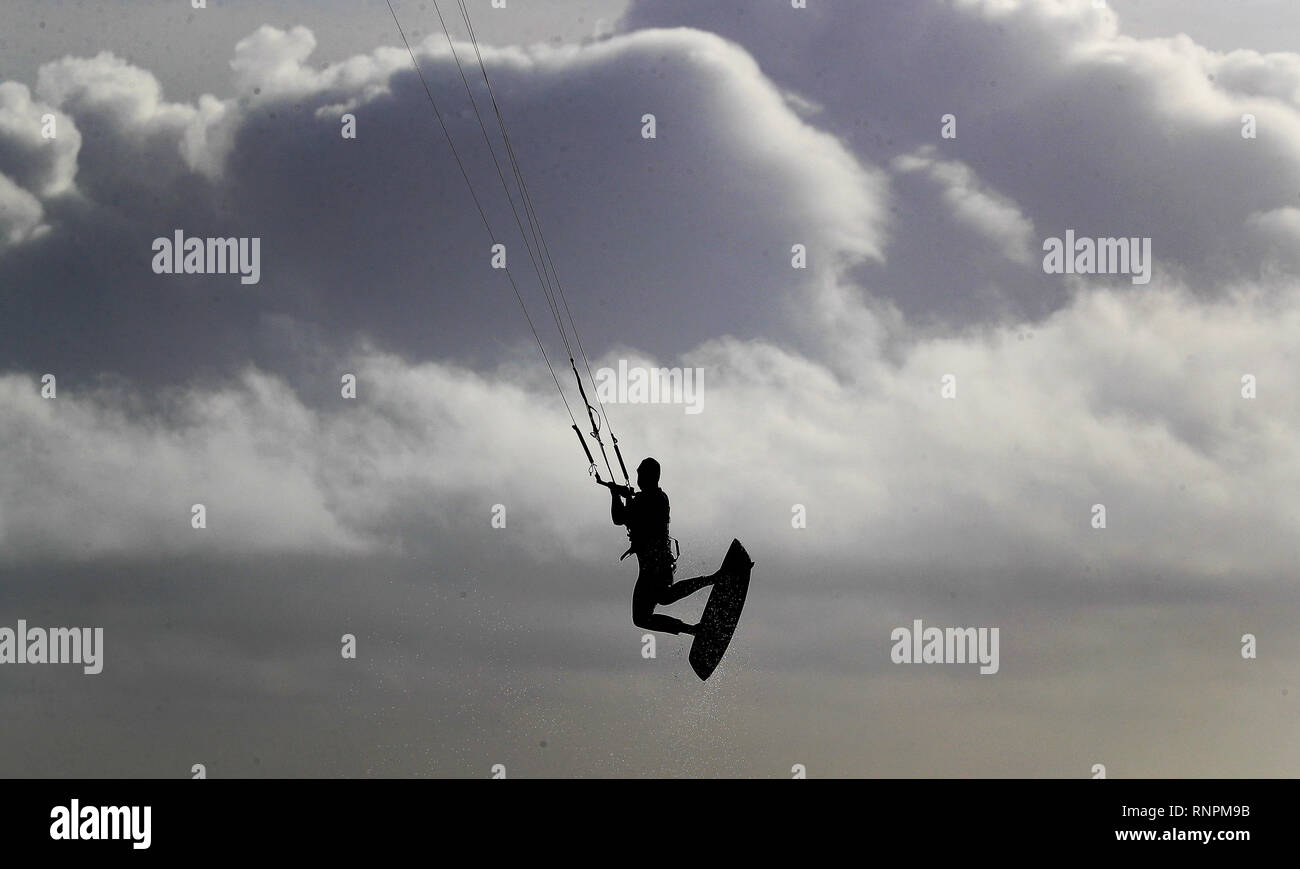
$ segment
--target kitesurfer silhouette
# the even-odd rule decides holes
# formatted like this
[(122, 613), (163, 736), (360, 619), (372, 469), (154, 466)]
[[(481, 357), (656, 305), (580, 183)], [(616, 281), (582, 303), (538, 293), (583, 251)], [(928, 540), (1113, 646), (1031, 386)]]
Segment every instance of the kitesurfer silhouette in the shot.
[(639, 564), (639, 572), (632, 596), (632, 621), (639, 628), (675, 634), (684, 633), (694, 635), (699, 625), (689, 625), (678, 619), (655, 612), (656, 606), (668, 605), (718, 581), (722, 572), (673, 582), (676, 559), (672, 551), (668, 531), (670, 508), (668, 496), (659, 486), (661, 466), (654, 458), (647, 458), (637, 467), (637, 484), (641, 491), (634, 493), (630, 488), (610, 482), (603, 482), (611, 491), (611, 517), (614, 524), (627, 527), (631, 547), (622, 555), (636, 554)]
[[(611, 491), (611, 514), (614, 524), (627, 526), (631, 546), (624, 556), (636, 552), (640, 568), (632, 599), (633, 623), (640, 628), (693, 636), (688, 661), (701, 680), (709, 678), (727, 650), (746, 599), (753, 562), (738, 539), (733, 539), (718, 573), (673, 583), (676, 560), (670, 549), (668, 496), (659, 488), (660, 465), (649, 457), (636, 469), (640, 493), (633, 491), (617, 438), (605, 417), (604, 423), (626, 485), (612, 483), (614, 472), (602, 437), (601, 414), (589, 402), (570, 340), (572, 336), (594, 387), (595, 382), (578, 330), (547, 249), (545, 269), (533, 258), (534, 268), (545, 292), (591, 426), (590, 436), (598, 446), (611, 481), (601, 480), (595, 458), (565, 394), (513, 274), (502, 266), (570, 419), (593, 477)], [(388, 8), (419, 79), (489, 236), (495, 244), (496, 236), (411, 45), (390, 2)], [(707, 586), (714, 586), (698, 625), (688, 625), (678, 619), (655, 613), (656, 606), (671, 604)], [(466, 8), (462, 8), (501, 134), (508, 150), (510, 142)], [(548, 248), (531, 206), (523, 176), (511, 153), (510, 165), (523, 199), (530, 226), (541, 249)], [(490, 140), (488, 150), (508, 199), (515, 202)], [(486, 140), (490, 137), (477, 101), (467, 87), (468, 99)], [(449, 33), (448, 46), (463, 80), (466, 76)], [(516, 225), (525, 239), (530, 234), (512, 205)], [(567, 315), (567, 326), (560, 314), (561, 308)]]

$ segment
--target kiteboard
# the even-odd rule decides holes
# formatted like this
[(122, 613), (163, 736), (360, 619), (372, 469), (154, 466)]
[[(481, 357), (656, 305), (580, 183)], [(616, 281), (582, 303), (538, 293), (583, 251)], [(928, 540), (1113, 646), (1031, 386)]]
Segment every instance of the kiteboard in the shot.
[(735, 630), (746, 599), (753, 562), (739, 540), (733, 540), (720, 569), (722, 577), (713, 585), (689, 653), (689, 662), (700, 680), (707, 681), (725, 654)]

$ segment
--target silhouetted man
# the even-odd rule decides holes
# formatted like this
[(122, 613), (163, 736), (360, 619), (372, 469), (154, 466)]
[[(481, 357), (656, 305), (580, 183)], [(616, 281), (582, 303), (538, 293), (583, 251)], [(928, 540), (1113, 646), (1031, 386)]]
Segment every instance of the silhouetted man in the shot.
[(632, 599), (632, 620), (636, 627), (675, 634), (684, 633), (694, 635), (698, 625), (688, 625), (678, 619), (654, 612), (656, 606), (671, 604), (717, 581), (719, 574), (697, 577), (674, 583), (675, 558), (672, 553), (668, 530), (670, 509), (668, 496), (659, 487), (660, 465), (654, 458), (647, 458), (637, 467), (637, 485), (641, 490), (638, 494), (618, 484), (606, 483), (611, 492), (611, 517), (614, 524), (627, 526), (631, 546), (623, 557), (635, 552), (640, 568)]

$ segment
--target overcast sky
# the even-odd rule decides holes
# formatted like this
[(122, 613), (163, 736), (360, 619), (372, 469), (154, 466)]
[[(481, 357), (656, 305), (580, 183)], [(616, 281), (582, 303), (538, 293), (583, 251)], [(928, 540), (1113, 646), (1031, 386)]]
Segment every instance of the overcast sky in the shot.
[[(492, 84), (591, 364), (703, 368), (702, 413), (671, 404), (608, 407), (629, 464), (657, 456), (683, 551), (678, 577), (713, 571), (736, 536), (758, 564), (732, 651), (708, 684), (690, 672), (683, 638), (662, 635), (650, 660), (628, 612), (635, 569), (569, 428), (570, 420), (503, 274), (489, 267), (489, 239), (384, 2), (39, 3), (17, 0), (0, 7), (0, 622), (104, 628), (104, 669), (0, 665), (7, 716), (0, 775), (179, 776), (358, 776), (544, 776), (790, 776), (1000, 776), (1121, 776), (1297, 776), (1300, 380), (1300, 53), (1287, 52), (1300, 10), (1287, 1), (1110, 0), (812, 0), (800, 11), (783, 0), (510, 0), (505, 11), (468, 0)], [(393, 3), (553, 362), (567, 364), (431, 0)], [(892, 663), (890, 632), (913, 623), (999, 628), (1000, 669)], [(152, 241), (185, 234), (261, 238), (261, 278), (154, 274)], [(1151, 238), (1152, 277), (1045, 274), (1043, 241), (1065, 235)], [(463, 59), (469, 51), (454, 2), (439, 0)], [(703, 594), (668, 610), (693, 621)], [(357, 660), (340, 656), (340, 636), (357, 636)], [(357, 399), (340, 396), (342, 375), (357, 375)], [(190, 528), (195, 503), (207, 507), (207, 529)], [(790, 267), (794, 244), (807, 247), (807, 269)], [(1242, 635), (1257, 637), (1258, 658), (1242, 658)], [(57, 398), (41, 397), (44, 374), (57, 376)], [(356, 139), (341, 136), (343, 113), (356, 116)]]

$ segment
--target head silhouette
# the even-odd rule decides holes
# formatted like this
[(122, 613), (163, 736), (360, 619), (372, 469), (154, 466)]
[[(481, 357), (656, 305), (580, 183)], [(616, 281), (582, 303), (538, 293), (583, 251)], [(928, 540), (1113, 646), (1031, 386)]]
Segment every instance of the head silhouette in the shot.
[(658, 488), (660, 477), (660, 464), (653, 458), (645, 458), (637, 469), (637, 480), (638, 486), (642, 491)]

